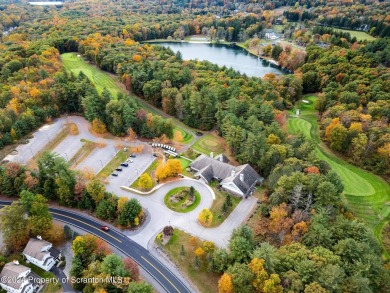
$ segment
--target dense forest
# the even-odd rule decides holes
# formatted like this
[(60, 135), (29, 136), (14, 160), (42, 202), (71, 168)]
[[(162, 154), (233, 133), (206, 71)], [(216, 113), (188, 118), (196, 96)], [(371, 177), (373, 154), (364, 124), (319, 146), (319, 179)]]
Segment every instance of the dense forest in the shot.
[[(301, 135), (289, 136), (285, 130), (287, 113), (305, 93), (318, 93), (316, 108), (319, 112), (322, 138), (331, 148), (355, 164), (383, 175), (389, 175), (390, 153), (390, 85), (389, 80), (390, 38), (379, 38), (372, 42), (361, 42), (320, 26), (307, 36), (306, 54), (291, 54), (291, 48), (276, 46), (269, 48), (268, 54), (288, 67), (294, 63), (295, 74), (281, 76), (267, 75), (262, 79), (245, 76), (231, 69), (203, 61), (183, 60), (181, 55), (161, 46), (139, 43), (146, 40), (171, 37), (181, 39), (192, 34), (206, 34), (212, 40), (245, 41), (256, 36), (279, 18), (269, 10), (269, 4), (259, 2), (248, 11), (242, 11), (219, 18), (211, 14), (212, 7), (232, 9), (222, 1), (110, 1), (71, 3), (61, 8), (32, 8), (17, 3), (0, 7), (0, 148), (16, 142), (43, 124), (65, 113), (80, 113), (88, 120), (104, 126), (114, 135), (125, 136), (130, 128), (142, 137), (152, 138), (164, 135), (172, 139), (174, 122), (146, 112), (131, 95), (136, 95), (193, 128), (204, 130), (216, 129), (225, 140), (231, 153), (241, 164), (250, 163), (267, 181), (265, 197), (259, 209), (260, 217), (253, 230), (246, 226), (234, 231), (228, 250), (207, 251), (210, 271), (220, 274), (219, 290), (225, 292), (390, 292), (389, 266), (381, 258), (381, 245), (366, 225), (354, 217), (342, 201), (343, 186), (339, 177), (326, 162), (316, 158), (313, 144)], [(137, 203), (129, 201), (119, 209), (120, 198), (106, 192), (99, 180), (89, 180), (74, 171), (61, 159), (46, 153), (35, 168), (27, 168), (11, 163), (0, 167), (0, 193), (9, 196), (32, 196), (40, 194), (63, 205), (93, 211), (100, 218), (129, 226), (137, 224), (143, 212)], [(86, 60), (103, 70), (115, 74), (128, 90), (128, 95), (113, 96), (105, 89), (100, 94), (85, 74), (74, 75), (66, 72), (61, 63), (60, 53), (77, 52)], [(73, 275), (91, 275), (95, 261), (105, 263), (108, 256), (102, 255), (93, 260), (93, 252), (84, 258), (76, 253)], [(317, 7), (304, 21), (323, 22), (316, 12), (337, 10), (333, 4), (323, 5), (326, 1), (307, 1), (304, 5)], [(380, 31), (370, 28), (371, 35), (386, 36), (388, 19), (379, 12), (367, 17), (384, 25)], [(248, 10), (252, 1), (235, 1), (233, 11), (243, 6)], [(319, 47), (316, 41), (328, 39), (332, 39), (326, 47)], [(272, 5), (296, 5), (287, 1), (278, 1)], [(297, 5), (293, 8), (303, 14), (303, 7)], [(339, 11), (352, 7), (346, 2)], [(113, 259), (122, 268), (125, 264)], [(92, 292), (88, 285), (83, 292)]]

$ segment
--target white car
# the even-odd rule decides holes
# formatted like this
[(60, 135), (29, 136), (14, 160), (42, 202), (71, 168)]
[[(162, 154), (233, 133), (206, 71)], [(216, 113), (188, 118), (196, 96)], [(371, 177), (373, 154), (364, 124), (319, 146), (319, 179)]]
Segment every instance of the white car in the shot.
[(126, 162), (132, 163), (135, 162), (131, 159), (127, 159)]

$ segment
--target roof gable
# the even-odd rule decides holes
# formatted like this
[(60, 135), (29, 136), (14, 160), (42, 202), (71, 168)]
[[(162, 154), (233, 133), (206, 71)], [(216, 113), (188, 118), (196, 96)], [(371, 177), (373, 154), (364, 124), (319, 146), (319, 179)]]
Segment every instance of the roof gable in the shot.
[[(30, 239), (25, 248), (23, 252), (23, 254), (29, 255), (30, 256), (38, 260), (43, 260), (46, 255), (50, 254), (47, 250), (50, 249), (52, 245), (51, 243), (44, 240), (42, 240), (35, 238), (30, 238)], [(46, 250), (45, 248), (48, 247), (48, 249)]]

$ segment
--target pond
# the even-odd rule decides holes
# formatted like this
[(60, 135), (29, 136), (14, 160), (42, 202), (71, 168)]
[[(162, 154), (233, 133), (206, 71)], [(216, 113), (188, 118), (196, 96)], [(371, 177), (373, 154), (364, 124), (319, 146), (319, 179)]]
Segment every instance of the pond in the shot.
[(247, 76), (262, 77), (266, 74), (270, 73), (279, 74), (285, 74), (286, 72), (280, 69), (275, 65), (263, 59), (259, 59), (255, 56), (252, 55), (244, 49), (234, 45), (209, 44), (201, 43), (195, 43), (183, 42), (179, 43), (175, 42), (160, 42), (159, 45), (170, 48), (175, 52), (180, 51), (184, 60), (195, 59), (202, 60), (200, 61), (206, 60), (221, 66), (231, 67), (243, 74), (245, 73)]

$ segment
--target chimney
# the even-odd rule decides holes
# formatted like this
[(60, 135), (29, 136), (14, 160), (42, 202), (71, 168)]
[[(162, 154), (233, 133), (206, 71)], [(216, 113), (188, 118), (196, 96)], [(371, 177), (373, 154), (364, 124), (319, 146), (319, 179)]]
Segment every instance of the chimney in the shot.
[(219, 158), (222, 163), (223, 161), (223, 155), (221, 154)]
[(235, 175), (235, 170), (232, 170), (231, 172), (231, 176), (234, 177)]
[(15, 265), (19, 265), (19, 264), (18, 260), (13, 260), (13, 262)]
[(240, 175), (240, 179), (243, 183), (244, 181), (244, 174), (241, 173)]
[(210, 152), (210, 157), (213, 158), (214, 156), (213, 152)]
[(39, 240), (42, 240), (42, 238), (39, 234), (36, 238)]

